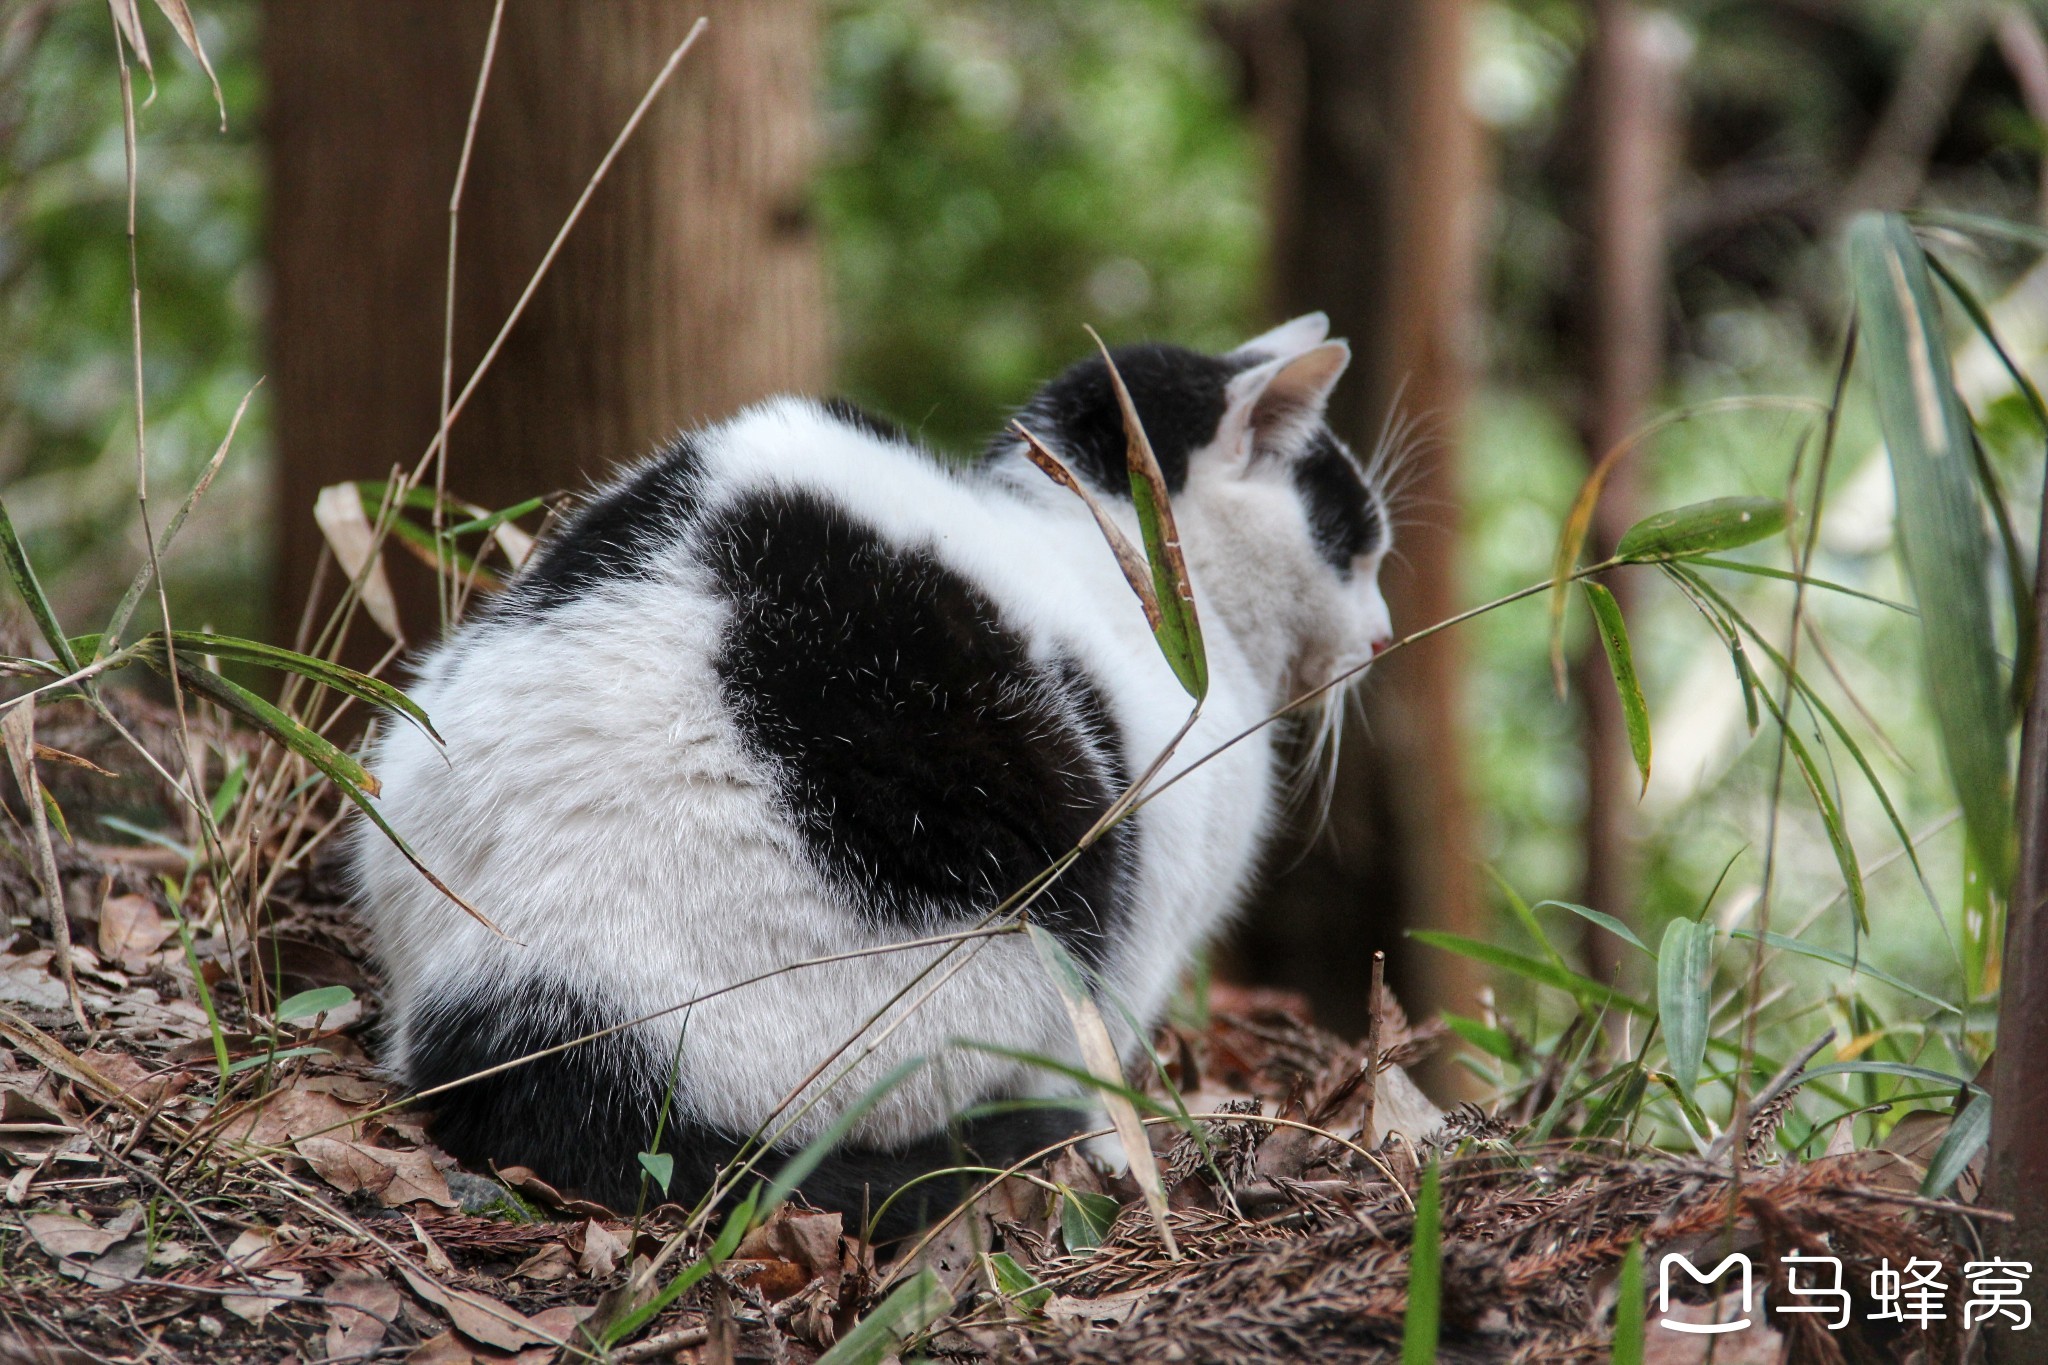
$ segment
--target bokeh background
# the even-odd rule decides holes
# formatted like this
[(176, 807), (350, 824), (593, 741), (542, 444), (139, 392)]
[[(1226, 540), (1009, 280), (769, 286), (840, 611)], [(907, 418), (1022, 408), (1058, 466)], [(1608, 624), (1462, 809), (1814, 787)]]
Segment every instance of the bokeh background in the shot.
[[(1409, 449), (1401, 560), (1388, 570), (1399, 626), (1408, 630), (1544, 578), (1561, 520), (1590, 458), (1658, 415), (1756, 394), (1827, 398), (1848, 317), (1838, 231), (1856, 209), (1909, 207), (2040, 222), (2048, 53), (2034, 6), (1941, 0), (740, 0), (595, 5), (512, 0), (465, 183), (453, 348), (456, 386), (484, 352), (615, 133), (698, 12), (713, 22), (614, 167), (453, 432), (449, 487), (488, 507), (586, 485), (675, 429), (780, 389), (848, 392), (950, 451), (969, 453), (1098, 327), (1112, 342), (1149, 337), (1220, 349), (1293, 312), (1326, 308), (1360, 355), (1334, 417), (1362, 449), (1392, 430)], [(261, 377), (224, 472), (170, 560), (172, 602), (185, 623), (288, 641), (316, 573), (316, 490), (416, 462), (437, 428), (450, 193), (492, 10), (488, 0), (193, 0), (226, 99), (223, 131), (206, 78), (150, 12), (157, 62), (139, 118), (141, 274), (152, 482), (186, 487)], [(1371, 951), (1385, 949), (1408, 1002), (1547, 1026), (1532, 994), (1401, 936), (1425, 924), (1528, 947), (1506, 897), (1572, 899), (1622, 917), (1644, 935), (1705, 902), (1731, 927), (1755, 904), (1772, 745), (1753, 742), (1726, 652), (1679, 596), (1649, 575), (1623, 589), (1655, 728), (1656, 771), (1639, 801), (1598, 658), (1565, 700), (1551, 688), (1542, 603), (1513, 605), (1391, 661), (1360, 699), (1328, 805), (1304, 799), (1252, 915), (1217, 960), (1231, 977), (1304, 991), (1327, 1023), (1358, 1028)], [(10, 0), (0, 7), (0, 485), (66, 620), (103, 615), (137, 563), (122, 131), (108, 14), (97, 4)], [(1908, 618), (1849, 598), (1815, 598), (1817, 685), (1858, 724), (1907, 829), (1924, 834), (1922, 885), (1868, 788), (1847, 769), (1828, 772), (1871, 881), (1869, 960), (1968, 1010), (1995, 985), (1964, 960), (1965, 874)], [(1707, 410), (1653, 438), (1602, 506), (1601, 537), (1651, 509), (1722, 494), (1780, 494), (1811, 414), (1752, 407)], [(1888, 481), (1865, 394), (1852, 389), (1817, 572), (1866, 592), (1900, 598)], [(1901, 1057), (1974, 1068), (1959, 1027), (1880, 987), (1869, 996), (1788, 963), (1784, 1014), (1823, 1016)], [(1959, 342), (1959, 371), (2030, 544), (2041, 468), (2017, 395), (1982, 345)], [(1811, 809), (1788, 803), (1780, 833), (1780, 908), (1817, 943), (1850, 946), (1835, 857)], [(2032, 252), (1944, 238), (2029, 367), (2048, 345)], [(1567, 914), (1536, 912), (1589, 971), (1642, 975)], [(1782, 634), (1790, 597), (1761, 579), (1731, 591)], [(432, 596), (400, 575), (409, 638), (432, 637)], [(389, 646), (364, 623), (359, 657)]]

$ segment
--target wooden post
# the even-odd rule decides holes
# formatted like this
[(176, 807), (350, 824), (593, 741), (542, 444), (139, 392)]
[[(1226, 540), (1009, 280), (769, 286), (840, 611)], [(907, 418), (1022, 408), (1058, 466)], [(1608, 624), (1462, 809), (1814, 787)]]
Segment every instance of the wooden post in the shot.
[[(778, 389), (816, 390), (829, 378), (822, 274), (805, 205), (812, 157), (817, 14), (809, 0), (607, 1), (515, 0), (508, 6), (462, 204), (453, 365), (458, 389), (508, 313), (587, 180), (666, 58), (701, 12), (711, 24), (615, 165), (451, 436), (449, 489), (492, 507), (560, 489), (580, 489), (688, 422), (716, 417)], [(309, 512), (320, 486), (416, 464), (438, 427), (449, 198), (492, 9), (490, 0), (390, 0), (376, 5), (280, 0), (264, 9), (271, 184), (272, 374), (279, 453), (277, 622), (288, 639), (302, 607), (321, 542)], [(407, 634), (430, 640), (439, 622), (428, 573), (394, 562)], [(364, 639), (352, 658), (374, 657), (385, 642)]]

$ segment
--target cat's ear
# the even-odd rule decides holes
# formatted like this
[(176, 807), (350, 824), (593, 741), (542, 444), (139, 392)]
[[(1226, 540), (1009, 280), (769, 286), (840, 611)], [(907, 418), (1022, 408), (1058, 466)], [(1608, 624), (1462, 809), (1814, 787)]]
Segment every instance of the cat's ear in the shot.
[(1231, 354), (1241, 356), (1255, 354), (1279, 357), (1297, 355), (1325, 341), (1329, 331), (1329, 319), (1325, 313), (1317, 311), (1292, 319), (1242, 344)]
[(1338, 339), (1259, 364), (1234, 376), (1225, 387), (1226, 409), (1218, 428), (1216, 447), (1227, 459), (1244, 466), (1257, 454), (1292, 455), (1322, 420), (1330, 393), (1350, 362), (1349, 344)]

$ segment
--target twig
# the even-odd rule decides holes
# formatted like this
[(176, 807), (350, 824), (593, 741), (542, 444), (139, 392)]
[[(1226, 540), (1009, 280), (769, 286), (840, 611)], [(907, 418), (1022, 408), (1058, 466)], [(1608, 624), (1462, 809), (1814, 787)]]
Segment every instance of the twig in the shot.
[(1362, 1141), (1368, 1146), (1373, 1145), (1377, 1082), (1382, 1031), (1381, 1014), (1384, 991), (1385, 952), (1375, 949), (1372, 961), (1368, 1002), (1368, 1020), (1361, 1087), (1363, 1093), (1361, 1127)]
[(1729, 1124), (1710, 1144), (1705, 1159), (1710, 1163), (1717, 1161), (1731, 1150), (1741, 1151), (1733, 1146), (1734, 1134), (1748, 1131), (1744, 1113), (1759, 1110), (1776, 1098), (1794, 1083), (1809, 1062), (1835, 1039), (1836, 1031), (1831, 1027), (1783, 1067), (1758, 1094), (1746, 1110), (1738, 1107)]

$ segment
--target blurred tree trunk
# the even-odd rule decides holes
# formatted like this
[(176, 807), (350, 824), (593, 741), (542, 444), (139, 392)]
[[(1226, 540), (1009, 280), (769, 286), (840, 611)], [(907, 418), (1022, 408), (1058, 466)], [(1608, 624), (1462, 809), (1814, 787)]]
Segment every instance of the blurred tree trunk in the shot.
[[(820, 266), (807, 212), (817, 20), (811, 0), (705, 0), (686, 7), (649, 0), (513, 0), (507, 10), (462, 201), (453, 354), (456, 391), (490, 343), (591, 174), (666, 59), (700, 12), (712, 22), (621, 154), (450, 437), (449, 490), (494, 508), (549, 491), (580, 488), (686, 423), (719, 416), (777, 389), (815, 389), (827, 380), (827, 323)], [(310, 512), (319, 487), (416, 464), (438, 427), (449, 200), (492, 11), (490, 0), (412, 0), (377, 5), (281, 0), (264, 9), (271, 203), (271, 369), (279, 450), (279, 634), (295, 630), (322, 544)], [(415, 643), (439, 629), (430, 572), (394, 562), (402, 619)], [(361, 639), (350, 657), (374, 658), (386, 642)]]
[[(1639, 10), (1632, 0), (1596, 0), (1594, 38), (1587, 55), (1585, 108), (1592, 160), (1587, 222), (1589, 297), (1586, 406), (1581, 426), (1589, 466), (1640, 428), (1662, 374), (1668, 282), (1667, 199), (1680, 136), (1678, 90), (1683, 36), (1673, 34), (1668, 17)], [(1635, 809), (1640, 790), (1617, 691), (1601, 644), (1588, 633), (1575, 660), (1573, 681), (1583, 717), (1586, 783), (1582, 903), (1634, 923), (1640, 895)], [(1641, 512), (1639, 456), (1630, 456), (1615, 467), (1596, 510), (1587, 553), (1604, 559)], [(1582, 938), (1588, 969), (1598, 980), (1610, 981), (1620, 966), (1614, 938), (1586, 924)], [(1621, 572), (1605, 579), (1627, 617), (1635, 603), (1634, 576)]]
[[(1275, 149), (1274, 312), (1281, 317), (1321, 308), (1358, 357), (1330, 412), (1332, 424), (1364, 457), (1370, 455), (1393, 408), (1417, 419), (1426, 438), (1412, 453), (1414, 476), (1401, 508), (1400, 553), (1381, 574), (1399, 635), (1447, 617), (1459, 609), (1457, 464), (1461, 409), (1467, 388), (1480, 164), (1477, 131), (1463, 99), (1466, 7), (1462, 0), (1292, 0), (1264, 11), (1240, 36), (1251, 65), (1255, 102)], [(1364, 686), (1365, 723), (1349, 724), (1327, 832), (1307, 850), (1285, 849), (1239, 943), (1241, 972), (1307, 992), (1322, 1022), (1344, 1032), (1363, 1033), (1371, 952), (1388, 950), (1397, 992), (1411, 1009), (1474, 1011), (1482, 976), (1461, 959), (1404, 952), (1401, 929), (1422, 926), (1478, 933), (1481, 909), (1464, 770), (1460, 640), (1451, 632), (1391, 656)]]

